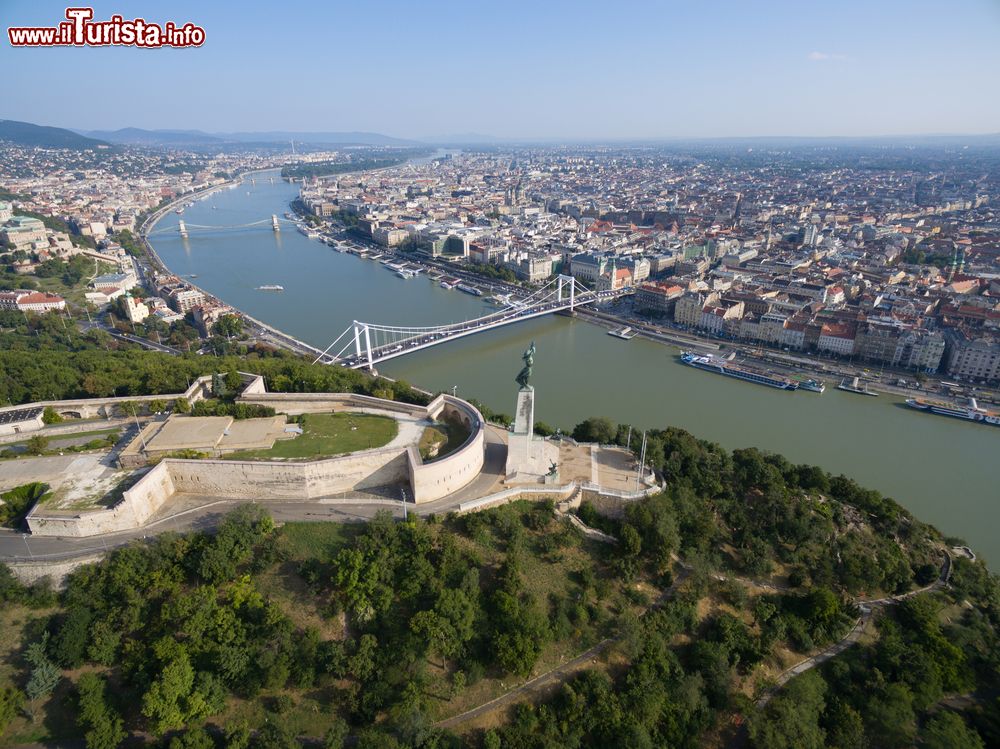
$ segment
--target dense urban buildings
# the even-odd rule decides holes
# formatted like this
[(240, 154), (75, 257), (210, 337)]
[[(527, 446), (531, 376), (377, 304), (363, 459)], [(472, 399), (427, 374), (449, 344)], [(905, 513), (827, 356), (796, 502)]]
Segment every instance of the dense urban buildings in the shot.
[(450, 154), (427, 162), (373, 172), (307, 179), (300, 192), (303, 205), (316, 216), (342, 221), (370, 242), (419, 256), (463, 262), (537, 285), (556, 273), (569, 274), (598, 289), (636, 288), (635, 310), (702, 334), (793, 351), (809, 352), (990, 384), (1000, 382), (1000, 228), (994, 208), (998, 174), (947, 152), (923, 155), (935, 168), (914, 164), (902, 151), (879, 154), (875, 148), (809, 149), (737, 152), (720, 148), (570, 148), (492, 149)]

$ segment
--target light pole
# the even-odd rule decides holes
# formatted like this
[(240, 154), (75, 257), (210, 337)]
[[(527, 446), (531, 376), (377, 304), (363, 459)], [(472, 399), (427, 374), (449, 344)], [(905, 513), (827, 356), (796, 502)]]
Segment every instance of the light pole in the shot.
[(408, 512), (406, 502), (406, 491), (404, 487), (400, 487), (401, 497), (401, 501), (403, 513), (403, 519), (405, 523), (408, 519)]

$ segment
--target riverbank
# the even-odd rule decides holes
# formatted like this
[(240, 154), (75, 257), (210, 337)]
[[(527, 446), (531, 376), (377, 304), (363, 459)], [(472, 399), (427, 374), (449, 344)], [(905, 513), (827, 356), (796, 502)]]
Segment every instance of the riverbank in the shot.
[[(608, 327), (634, 326), (630, 318), (618, 321), (631, 305), (609, 309), (612, 317), (599, 326), (584, 307), (574, 316), (550, 315), (461, 339), (382, 363), (379, 374), (417, 384), (428, 390), (449, 392), (457, 385), (459, 396), (475, 398), (500, 414), (512, 412), (521, 354), (533, 338), (538, 350), (533, 384), (538, 395), (535, 418), (565, 430), (589, 417), (612, 415), (637, 429), (679, 427), (731, 449), (751, 446), (786, 455), (792, 463), (818, 465), (835, 473), (843, 473), (902, 502), (910, 510), (956, 536), (963, 536), (988, 558), (1000, 556), (1000, 544), (990, 531), (1000, 519), (988, 466), (1000, 445), (1000, 429), (927, 415), (906, 407), (899, 394), (867, 399), (836, 390), (839, 379), (826, 374), (825, 394), (780, 391), (699, 371), (678, 362), (678, 349), (696, 348), (692, 344), (732, 346), (730, 341), (697, 338), (688, 332), (662, 325), (670, 341), (641, 335), (627, 342), (606, 334)], [(360, 260), (293, 231), (276, 234), (263, 227), (250, 230), (197, 234), (184, 241), (174, 232), (157, 231), (151, 238), (158, 254), (174, 272), (183, 275), (198, 274), (198, 285), (223, 301), (320, 350), (357, 320), (396, 325), (431, 326), (475, 318), (495, 310), (482, 298), (443, 288), (424, 274), (405, 281), (378, 262)], [(294, 185), (258, 180), (255, 190), (227, 190), (216, 199), (200, 202), (186, 212), (190, 223), (244, 225), (284, 211), (297, 192)], [(263, 293), (254, 289), (263, 284), (282, 284), (285, 293)], [(455, 276), (460, 269), (447, 262), (440, 272)], [(157, 226), (175, 224), (169, 216)]]

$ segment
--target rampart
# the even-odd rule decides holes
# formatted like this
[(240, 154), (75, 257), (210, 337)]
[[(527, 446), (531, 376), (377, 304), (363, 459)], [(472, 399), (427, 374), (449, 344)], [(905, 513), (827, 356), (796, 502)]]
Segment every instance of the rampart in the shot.
[(470, 432), (461, 447), (439, 459), (425, 463), (414, 446), (369, 450), (331, 458), (306, 462), (164, 459), (135, 483), (113, 507), (74, 514), (49, 510), (43, 505), (33, 508), (26, 519), (31, 532), (35, 535), (81, 537), (141, 528), (168, 503), (175, 493), (261, 501), (313, 501), (334, 495), (398, 483), (409, 483), (412, 501), (419, 504), (442, 498), (470, 483), (482, 471), (485, 449), (485, 421), (474, 406), (453, 396), (439, 395), (426, 406), (406, 404), (355, 394), (302, 394), (266, 393), (262, 378), (254, 377), (239, 400), (271, 406), (285, 413), (344, 411), (390, 414), (395, 413), (434, 420), (445, 418), (459, 420)]

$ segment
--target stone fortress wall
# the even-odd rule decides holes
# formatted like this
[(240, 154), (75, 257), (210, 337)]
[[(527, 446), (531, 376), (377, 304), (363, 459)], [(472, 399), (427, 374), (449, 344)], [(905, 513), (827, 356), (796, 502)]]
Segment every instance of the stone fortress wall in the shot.
[[(486, 439), (485, 422), (478, 410), (464, 400), (441, 394), (424, 407), (354, 394), (267, 393), (262, 376), (243, 375), (249, 381), (238, 400), (268, 406), (289, 414), (338, 411), (387, 414), (405, 414), (423, 419), (458, 418), (470, 431), (463, 446), (436, 461), (425, 463), (414, 446), (375, 449), (327, 459), (305, 462), (164, 459), (127, 490), (113, 508), (73, 514), (47, 511), (44, 506), (33, 508), (26, 518), (31, 532), (36, 535), (81, 537), (134, 529), (142, 527), (179, 492), (229, 499), (252, 499), (260, 501), (311, 501), (341, 493), (395, 483), (409, 483), (411, 494), (408, 499), (418, 503), (433, 501), (457, 491), (477, 477), (483, 467)], [(165, 400), (178, 396), (158, 396)]]
[[(120, 415), (118, 405), (125, 403), (134, 403), (141, 409), (148, 404), (155, 401), (162, 401), (169, 404), (179, 398), (184, 398), (191, 404), (211, 396), (212, 376), (204, 376), (197, 379), (182, 393), (159, 395), (150, 395), (40, 401), (24, 405), (0, 407), (0, 414), (9, 411), (28, 409), (34, 407), (51, 407), (58, 413), (66, 418), (75, 419), (110, 418)], [(249, 378), (263, 379), (255, 375), (243, 374), (244, 382)]]

